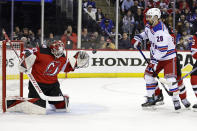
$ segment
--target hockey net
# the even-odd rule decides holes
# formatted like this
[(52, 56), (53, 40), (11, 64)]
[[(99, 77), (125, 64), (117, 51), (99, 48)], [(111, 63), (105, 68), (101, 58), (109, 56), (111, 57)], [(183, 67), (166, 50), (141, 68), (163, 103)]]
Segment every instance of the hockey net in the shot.
[[(19, 72), (18, 67), (19, 60), (12, 48), (11, 49), (10, 43), (6, 41), (0, 41), (0, 81), (0, 112), (5, 112), (6, 110), (6, 103), (5, 101), (7, 97), (14, 96), (18, 96), (23, 97), (23, 74)], [(24, 46), (23, 42), (19, 41), (10, 41), (13, 46), (12, 47), (15, 48), (16, 52), (20, 55), (20, 52), (22, 52), (24, 47)]]

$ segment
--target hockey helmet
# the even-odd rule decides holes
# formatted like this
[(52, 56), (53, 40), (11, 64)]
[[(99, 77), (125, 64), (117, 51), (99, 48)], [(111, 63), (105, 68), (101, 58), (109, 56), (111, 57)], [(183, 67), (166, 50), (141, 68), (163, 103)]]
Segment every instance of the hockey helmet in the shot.
[(152, 19), (155, 17), (153, 16), (157, 16), (159, 20), (160, 17), (161, 19), (161, 13), (160, 9), (156, 8), (152, 8), (150, 9), (146, 12), (146, 16), (151, 16), (151, 20)]
[(51, 53), (57, 58), (61, 57), (64, 53), (64, 43), (62, 41), (58, 40), (56, 41), (54, 41), (50, 43), (49, 48), (51, 49)]

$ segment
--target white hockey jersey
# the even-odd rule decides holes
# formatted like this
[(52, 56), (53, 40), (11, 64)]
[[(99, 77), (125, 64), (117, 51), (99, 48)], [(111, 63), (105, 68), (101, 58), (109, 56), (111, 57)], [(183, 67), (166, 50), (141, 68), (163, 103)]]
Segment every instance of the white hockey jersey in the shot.
[(151, 44), (150, 50), (152, 58), (157, 60), (160, 61), (168, 60), (173, 58), (176, 57), (176, 51), (173, 37), (169, 34), (167, 27), (161, 22), (160, 21), (157, 25), (152, 28), (148, 23), (145, 28), (145, 31), (140, 34), (140, 35), (143, 39), (144, 40), (148, 38)]

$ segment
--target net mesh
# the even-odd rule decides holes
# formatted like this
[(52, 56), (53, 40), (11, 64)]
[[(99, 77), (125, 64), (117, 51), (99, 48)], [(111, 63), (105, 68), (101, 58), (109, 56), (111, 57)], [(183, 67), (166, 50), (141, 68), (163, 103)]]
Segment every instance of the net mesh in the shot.
[[(20, 79), (20, 74), (18, 69), (18, 65), (19, 61), (15, 53), (11, 48), (9, 44), (10, 43), (6, 43), (6, 97), (13, 96), (20, 96), (20, 82), (19, 77)], [(2, 67), (2, 57), (3, 59), (2, 52), (2, 41), (0, 44), (0, 75), (1, 75), (0, 80), (0, 85), (1, 83), (0, 90), (0, 110), (2, 113), (2, 86), (2, 72), (3, 74)], [(13, 47), (15, 48), (18, 54), (20, 54), (20, 42), (12, 42)]]

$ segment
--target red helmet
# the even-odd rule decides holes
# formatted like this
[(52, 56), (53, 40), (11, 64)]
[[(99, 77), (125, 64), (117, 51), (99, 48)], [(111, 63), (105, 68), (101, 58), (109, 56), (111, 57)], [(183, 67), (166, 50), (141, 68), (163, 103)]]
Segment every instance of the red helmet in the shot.
[(62, 41), (58, 40), (59, 41), (55, 41), (50, 44), (49, 48), (51, 49), (51, 53), (57, 58), (61, 57), (64, 53), (64, 43)]

